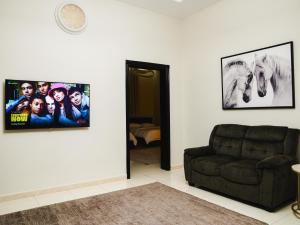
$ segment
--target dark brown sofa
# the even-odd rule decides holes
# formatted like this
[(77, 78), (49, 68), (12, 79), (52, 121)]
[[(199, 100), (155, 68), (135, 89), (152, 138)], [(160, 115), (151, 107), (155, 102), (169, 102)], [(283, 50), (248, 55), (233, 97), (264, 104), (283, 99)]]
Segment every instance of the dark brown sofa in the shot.
[(256, 204), (270, 211), (289, 201), (294, 200), (296, 195), (296, 176), (291, 170), (291, 165), (297, 162), (296, 155), (298, 140), (298, 130), (285, 127), (271, 126), (248, 126), (232, 124), (225, 124), (215, 126), (210, 136), (209, 145), (202, 147), (186, 149), (184, 153), (184, 161), (185, 177), (189, 184), (207, 189), (230, 196), (237, 199)]

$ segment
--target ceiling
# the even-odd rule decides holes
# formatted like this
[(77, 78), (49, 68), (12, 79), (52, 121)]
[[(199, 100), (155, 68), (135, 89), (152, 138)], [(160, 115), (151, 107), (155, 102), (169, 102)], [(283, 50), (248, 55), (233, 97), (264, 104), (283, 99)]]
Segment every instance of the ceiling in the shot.
[(191, 15), (215, 3), (221, 0), (182, 0), (180, 3), (180, 0), (119, 0), (119, 1), (143, 8), (159, 13), (170, 16), (182, 19)]

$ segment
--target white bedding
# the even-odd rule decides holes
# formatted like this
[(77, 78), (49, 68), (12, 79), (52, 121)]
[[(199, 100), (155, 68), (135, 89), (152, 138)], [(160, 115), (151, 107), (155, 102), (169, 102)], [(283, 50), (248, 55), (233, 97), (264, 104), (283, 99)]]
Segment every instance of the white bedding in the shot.
[(130, 141), (134, 142), (133, 143), (135, 147), (137, 144), (137, 140), (134, 135), (130, 132), (129, 131)]
[(148, 145), (150, 142), (160, 140), (160, 127), (158, 126), (153, 126), (151, 127), (143, 127), (137, 128), (133, 130), (132, 129), (132, 133), (137, 137), (143, 138)]

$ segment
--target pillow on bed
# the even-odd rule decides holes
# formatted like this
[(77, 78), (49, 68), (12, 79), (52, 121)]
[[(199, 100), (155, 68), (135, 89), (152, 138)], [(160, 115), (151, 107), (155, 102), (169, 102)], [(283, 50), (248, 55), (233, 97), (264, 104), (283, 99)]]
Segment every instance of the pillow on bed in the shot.
[(129, 128), (138, 128), (142, 127), (142, 125), (137, 123), (130, 123), (129, 126)]
[(144, 127), (153, 127), (156, 125), (152, 123), (142, 123), (141, 126)]

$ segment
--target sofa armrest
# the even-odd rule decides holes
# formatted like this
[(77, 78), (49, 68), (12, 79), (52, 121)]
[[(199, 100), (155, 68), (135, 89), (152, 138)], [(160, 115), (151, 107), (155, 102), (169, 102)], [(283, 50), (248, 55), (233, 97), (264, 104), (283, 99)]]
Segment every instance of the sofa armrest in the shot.
[(276, 156), (271, 156), (264, 159), (258, 162), (257, 161), (256, 168), (259, 169), (272, 169), (287, 165), (291, 165), (294, 161), (295, 160), (291, 157), (287, 155), (274, 155)]
[(187, 181), (191, 184), (193, 183), (192, 178), (192, 168), (191, 163), (193, 159), (201, 156), (210, 155), (214, 153), (214, 151), (208, 146), (202, 146), (204, 147), (189, 148), (184, 150), (184, 165), (185, 177)]
[(292, 172), (291, 165), (297, 160), (289, 155), (276, 155), (274, 156), (268, 157), (260, 161), (255, 166), (260, 170), (261, 174), (260, 193), (260, 204), (269, 209), (270, 210), (274, 210), (274, 208), (279, 206), (279, 204), (284, 202), (290, 199), (294, 199), (296, 196), (296, 174)]
[(214, 153), (212, 149), (208, 146), (204, 146), (200, 147), (190, 148), (184, 150), (184, 155), (187, 156), (188, 156), (193, 159), (194, 158), (196, 158), (200, 156), (210, 155)]

